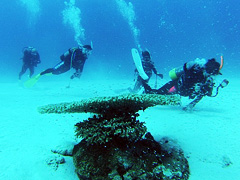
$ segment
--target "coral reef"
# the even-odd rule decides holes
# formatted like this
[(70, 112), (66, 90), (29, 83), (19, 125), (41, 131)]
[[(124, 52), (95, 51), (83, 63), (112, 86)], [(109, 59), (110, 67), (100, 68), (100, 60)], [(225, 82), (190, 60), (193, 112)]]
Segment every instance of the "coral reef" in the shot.
[(144, 123), (140, 122), (136, 119), (138, 115), (137, 113), (139, 110), (143, 110), (149, 107), (157, 105), (178, 105), (181, 99), (177, 96), (166, 96), (154, 94), (144, 94), (140, 95), (134, 94), (128, 94), (126, 95), (117, 96), (111, 97), (100, 97), (94, 98), (87, 100), (83, 100), (79, 102), (65, 103), (55, 104), (44, 106), (39, 108), (39, 113), (77, 113), (86, 112), (97, 113), (93, 117), (78, 123), (75, 126), (77, 127), (76, 132), (77, 137), (80, 137), (84, 139), (90, 144), (94, 143), (98, 143), (103, 144), (112, 140), (116, 138), (126, 138), (130, 141), (135, 141), (141, 139), (146, 132), (146, 126), (144, 126)]
[(143, 122), (136, 120), (137, 115), (139, 114), (125, 114), (127, 115), (121, 117), (117, 117), (109, 119), (102, 115), (92, 117), (87, 120), (80, 122), (75, 125), (77, 127), (76, 132), (76, 136), (79, 137), (83, 138), (89, 144), (103, 144), (114, 140), (121, 139), (127, 139), (132, 142), (136, 141), (142, 138), (142, 137), (146, 132), (147, 129)]
[(79, 179), (85, 179), (98, 180), (102, 179), (107, 180), (126, 180), (130, 179), (149, 180), (181, 180), (187, 180), (189, 177), (189, 167), (187, 159), (185, 158), (182, 150), (174, 148), (169, 149), (167, 142), (163, 143), (156, 142), (153, 138), (150, 133), (147, 133), (144, 138), (135, 142), (123, 141), (117, 141), (106, 143), (104, 146), (96, 144), (88, 145), (86, 141), (82, 141), (73, 148), (73, 159)]
[(177, 96), (147, 95), (148, 94), (138, 95), (124, 95), (113, 97), (100, 97), (78, 102), (55, 104), (44, 106), (39, 108), (39, 113), (73, 113), (90, 112), (95, 114), (86, 120), (80, 122), (76, 124), (76, 136), (82, 138), (81, 142), (74, 147), (73, 152), (73, 159), (79, 179), (126, 179), (188, 179), (189, 175), (189, 170), (188, 163), (181, 150), (166, 150), (163, 143), (158, 142), (154, 140), (150, 133), (146, 133), (147, 129), (143, 122), (137, 120), (139, 110), (144, 110), (149, 107), (157, 105), (179, 105), (181, 99)]

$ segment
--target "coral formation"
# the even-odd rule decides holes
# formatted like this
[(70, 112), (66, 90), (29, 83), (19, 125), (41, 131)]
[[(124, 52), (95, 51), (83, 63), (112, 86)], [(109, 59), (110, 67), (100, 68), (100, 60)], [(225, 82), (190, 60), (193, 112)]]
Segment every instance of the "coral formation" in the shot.
[(92, 144), (94, 143), (98, 144), (102, 144), (118, 139), (128, 139), (128, 140), (133, 142), (139, 140), (145, 134), (147, 129), (143, 122), (136, 120), (137, 115), (139, 114), (133, 114), (129, 113), (124, 116), (120, 117), (116, 117), (109, 119), (102, 115), (91, 118), (82, 122), (77, 123), (75, 126), (77, 127), (76, 131), (77, 133), (77, 137), (81, 137), (86, 140), (88, 144)]
[(86, 120), (82, 121), (76, 124), (76, 136), (82, 138), (81, 142), (73, 148), (73, 158), (77, 173), (80, 179), (155, 179), (188, 179), (189, 175), (189, 170), (188, 163), (182, 152), (171, 150), (171, 153), (167, 150), (162, 149), (161, 143), (155, 141), (150, 133), (146, 133), (147, 129), (143, 122), (137, 120), (139, 110), (144, 110), (149, 107), (157, 105), (179, 105), (181, 99), (177, 96), (147, 95), (148, 94), (138, 95), (124, 95), (113, 97), (108, 97), (94, 98), (77, 102), (56, 104), (44, 106), (39, 108), (39, 113), (73, 113), (90, 112), (96, 114)]
[(103, 146), (97, 144), (87, 145), (86, 141), (82, 141), (74, 147), (73, 154), (74, 154), (73, 158), (77, 173), (80, 179), (84, 179), (99, 180), (99, 179), (110, 180), (114, 179), (115, 180), (121, 179), (122, 180), (134, 179), (147, 180), (163, 180), (161, 179), (170, 180), (187, 180), (189, 177), (189, 167), (188, 162), (183, 153), (181, 149), (169, 149), (167, 146), (167, 142), (163, 143), (156, 142), (153, 138), (150, 133), (147, 133), (144, 138), (135, 142), (123, 141), (116, 141), (107, 143)]
[(149, 107), (157, 105), (178, 105), (181, 99), (177, 96), (166, 96), (154, 94), (144, 94), (140, 95), (134, 94), (128, 94), (126, 95), (117, 96), (111, 97), (100, 97), (94, 98), (87, 100), (83, 100), (79, 102), (65, 103), (55, 104), (44, 106), (39, 108), (39, 113), (71, 113), (90, 112), (98, 114), (82, 122), (77, 123), (75, 126), (77, 127), (76, 132), (77, 137), (80, 137), (86, 140), (88, 144), (96, 143), (103, 144), (112, 140), (116, 138), (126, 138), (130, 141), (135, 141), (141, 139), (146, 132), (146, 126), (144, 126), (144, 123), (140, 122), (136, 119), (138, 115), (137, 113), (139, 110), (143, 110)]
[(66, 103), (54, 104), (43, 106), (39, 108), (39, 112), (42, 113), (75, 113), (90, 112), (100, 114), (104, 114), (109, 116), (115, 116), (114, 113), (121, 114), (125, 113), (126, 112), (136, 112), (140, 110), (143, 110), (149, 107), (157, 105), (179, 105), (180, 103), (180, 97), (178, 96), (166, 96), (154, 94), (144, 94), (140, 95), (134, 94), (128, 94), (124, 95), (111, 97), (99, 97), (93, 98), (86, 100), (84, 100), (77, 102)]

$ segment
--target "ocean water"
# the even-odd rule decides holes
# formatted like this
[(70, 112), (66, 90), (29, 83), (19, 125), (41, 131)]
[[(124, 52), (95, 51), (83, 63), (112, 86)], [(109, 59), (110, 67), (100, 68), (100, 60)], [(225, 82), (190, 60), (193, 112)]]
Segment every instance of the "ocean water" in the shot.
[(147, 48), (152, 53), (152, 57), (159, 71), (167, 76), (169, 70), (174, 67), (182, 65), (184, 62), (192, 60), (198, 57), (205, 58), (210, 58), (214, 57), (219, 59), (220, 54), (225, 56), (225, 66), (222, 72), (238, 73), (239, 60), (240, 54), (240, 6), (237, 0), (222, 0), (212, 1), (202, 0), (198, 1), (180, 0), (174, 0), (170, 1), (164, 0), (134, 0), (130, 1), (126, 0), (112, 0), (108, 1), (102, 0), (73, 0), (65, 1), (59, 0), (51, 1), (29, 0), (12, 0), (14, 1), (1, 0), (0, 25), (0, 43), (1, 47), (0, 54), (0, 72), (2, 81), (16, 81), (21, 67), (22, 48), (26, 46), (33, 46), (37, 48), (40, 54), (42, 62), (36, 69), (36, 73), (53, 66), (59, 61), (59, 56), (69, 48), (78, 45), (78, 43), (89, 44), (92, 40), (94, 49), (89, 59), (86, 63), (84, 72), (90, 78), (95, 78), (91, 73), (100, 74), (104, 77), (109, 75), (115, 78), (133, 78), (133, 73), (134, 67), (131, 56), (130, 49), (139, 45), (143, 49)]
[[(223, 75), (219, 77), (219, 82), (226, 78), (230, 81), (228, 87), (221, 89), (219, 95), (215, 98), (205, 98), (195, 107), (193, 112), (184, 112), (181, 107), (155, 107), (141, 112), (141, 120), (146, 121), (149, 131), (156, 137), (169, 136), (178, 140), (189, 159), (192, 180), (205, 179), (236, 179), (239, 175), (240, 164), (239, 147), (239, 99), (240, 34), (240, 6), (238, 0), (218, 0), (212, 1), (200, 0), (69, 0), (0, 0), (0, 67), (1, 101), (0, 151), (2, 172), (0, 172), (0, 179), (76, 179), (72, 159), (68, 158), (66, 164), (60, 166), (58, 171), (51, 170), (45, 163), (47, 155), (51, 154), (52, 145), (58, 144), (63, 139), (68, 141), (74, 138), (73, 128), (75, 123), (86, 118), (86, 114), (45, 116), (38, 113), (37, 108), (43, 105), (54, 103), (74, 101), (90, 97), (116, 95), (127, 92), (131, 81), (134, 86), (134, 65), (131, 54), (131, 48), (148, 49), (159, 72), (164, 74), (164, 80), (158, 80), (158, 86), (170, 80), (167, 73), (172, 69), (196, 58), (215, 58), (220, 62), (220, 55), (224, 55), (224, 65), (221, 71)], [(40, 79), (36, 87), (31, 89), (23, 88), (23, 82), (28, 79), (28, 70), (22, 77), (22, 81), (18, 82), (18, 75), (22, 66), (22, 49), (27, 46), (33, 46), (38, 49), (42, 62), (35, 70), (35, 74), (55, 65), (60, 61), (60, 56), (70, 48), (83, 44), (91, 44), (92, 41), (93, 51), (86, 63), (80, 80), (73, 81), (70, 88), (65, 88), (74, 70), (57, 76), (45, 76)], [(226, 156), (230, 158), (233, 164), (226, 168), (222, 166), (222, 157)], [(154, 83), (155, 77), (153, 76), (149, 83)]]

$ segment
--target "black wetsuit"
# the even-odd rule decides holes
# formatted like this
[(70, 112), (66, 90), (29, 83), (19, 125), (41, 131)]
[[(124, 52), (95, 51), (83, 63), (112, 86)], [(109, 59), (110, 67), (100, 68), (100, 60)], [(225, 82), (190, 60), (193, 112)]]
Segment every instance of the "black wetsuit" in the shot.
[(198, 64), (194, 64), (189, 67), (187, 67), (187, 63), (185, 63), (183, 67), (184, 72), (178, 79), (170, 81), (158, 89), (152, 89), (148, 84), (144, 83), (143, 85), (146, 93), (152, 93), (166, 95), (178, 94), (182, 96), (188, 97), (191, 99), (195, 99), (188, 105), (192, 107), (193, 107), (205, 96), (211, 96), (212, 94), (213, 89), (214, 85), (213, 79), (210, 75), (206, 75), (204, 68), (204, 67), (199, 66)]
[(24, 54), (23, 59), (22, 57), (23, 62), (22, 69), (20, 73), (19, 74), (19, 79), (21, 79), (21, 76), (25, 73), (28, 68), (30, 72), (30, 78), (34, 73), (34, 67), (37, 67), (37, 64), (41, 63), (40, 56), (38, 52), (37, 52), (35, 48), (29, 47), (28, 48), (24, 48), (23, 52)]
[(41, 75), (48, 74), (46, 73), (51, 73), (55, 75), (58, 75), (66, 72), (72, 68), (73, 68), (77, 71), (71, 76), (71, 79), (75, 77), (80, 77), (83, 70), (84, 65), (87, 58), (88, 58), (87, 55), (82, 52), (82, 49), (78, 48), (72, 48), (67, 51), (67, 52), (60, 56), (61, 62), (58, 63), (54, 68), (50, 68), (42, 72)]
[[(148, 82), (150, 79), (152, 75), (152, 71), (156, 74), (162, 77), (162, 74), (158, 74), (157, 70), (154, 64), (151, 60), (150, 58), (143, 58), (142, 60), (142, 64), (144, 71), (148, 77), (147, 81), (146, 79), (145, 81), (138, 73), (137, 75), (137, 79), (133, 89), (133, 92), (137, 92), (143, 85), (143, 83), (148, 83)], [(137, 72), (137, 70), (134, 71)]]

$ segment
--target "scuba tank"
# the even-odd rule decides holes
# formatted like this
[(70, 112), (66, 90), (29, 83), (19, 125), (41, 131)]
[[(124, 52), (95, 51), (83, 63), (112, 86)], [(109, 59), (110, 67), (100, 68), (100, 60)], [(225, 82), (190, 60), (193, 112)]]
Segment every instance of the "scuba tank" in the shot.
[[(175, 80), (179, 78), (184, 72), (184, 67), (186, 67), (186, 62), (185, 65), (182, 67), (178, 67), (173, 69), (169, 71), (169, 77), (173, 80)], [(221, 62), (220, 64), (219, 71), (222, 69), (224, 61), (223, 56), (219, 57), (221, 58)], [(199, 60), (197, 61), (201, 60), (201, 61), (205, 59), (200, 59), (198, 58), (194, 61)], [(221, 74), (220, 72), (219, 74)]]
[(173, 69), (169, 71), (169, 77), (173, 80), (175, 80), (179, 78), (184, 72), (183, 67), (176, 67), (178, 68), (173, 68)]
[(70, 48), (69, 50), (65, 52), (65, 53), (60, 56), (60, 59), (63, 61), (65, 61), (66, 58), (68, 58), (66, 57), (70, 55)]
[(69, 58), (70, 54), (71, 56), (71, 62), (73, 57), (73, 56), (77, 48), (75, 46), (74, 48), (70, 48), (70, 49), (60, 56), (60, 58), (63, 62), (64, 61), (68, 58)]
[(29, 52), (33, 50), (34, 49), (36, 48), (29, 46), (28, 47), (24, 47), (22, 50), (23, 54), (25, 51), (29, 51)]

